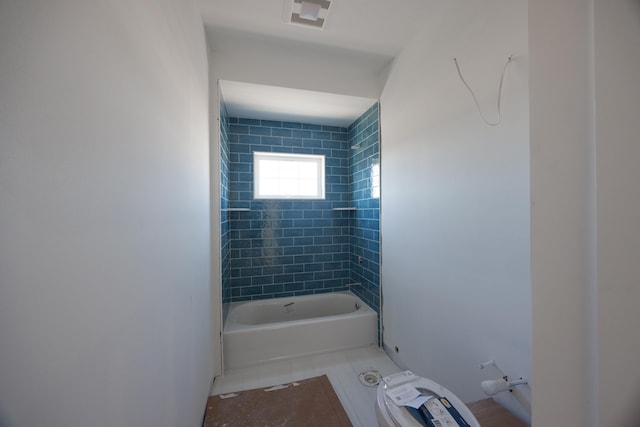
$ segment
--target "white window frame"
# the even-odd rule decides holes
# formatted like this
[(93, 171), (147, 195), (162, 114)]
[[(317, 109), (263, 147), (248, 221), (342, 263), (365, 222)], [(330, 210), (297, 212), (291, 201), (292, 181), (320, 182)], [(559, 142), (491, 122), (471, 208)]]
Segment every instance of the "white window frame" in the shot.
[[(254, 153), (254, 199), (301, 199), (310, 200), (325, 199), (325, 155), (281, 153), (261, 152)], [(316, 189), (315, 193), (310, 195), (294, 194), (283, 192), (276, 194), (265, 194), (261, 185), (260, 164), (261, 160), (283, 162), (312, 163), (316, 165), (317, 172), (315, 185)]]

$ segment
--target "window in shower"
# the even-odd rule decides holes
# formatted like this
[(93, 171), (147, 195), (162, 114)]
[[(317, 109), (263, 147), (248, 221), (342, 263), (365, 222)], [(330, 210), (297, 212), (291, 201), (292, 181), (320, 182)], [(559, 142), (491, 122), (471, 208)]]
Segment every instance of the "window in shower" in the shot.
[(380, 199), (380, 165), (379, 161), (376, 161), (372, 164), (370, 173), (371, 189), (371, 197)]
[(325, 155), (294, 154), (286, 153), (254, 152), (254, 199), (325, 199)]

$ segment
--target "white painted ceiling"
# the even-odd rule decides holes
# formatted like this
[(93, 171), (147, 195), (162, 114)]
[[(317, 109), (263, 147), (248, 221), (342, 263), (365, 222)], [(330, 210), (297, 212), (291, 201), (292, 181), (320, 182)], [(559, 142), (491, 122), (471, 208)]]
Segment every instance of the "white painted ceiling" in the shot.
[(347, 127), (351, 124), (373, 105), (376, 100), (368, 98), (331, 94), (311, 91), (245, 83), (229, 81), (220, 81), (220, 87), (229, 115), (235, 117), (252, 118), (270, 120), (283, 120), (296, 122), (320, 124), (334, 126)]
[[(303, 43), (335, 50), (341, 52), (350, 51), (358, 55), (369, 55), (382, 62), (387, 62), (400, 53), (418, 29), (429, 9), (433, 7), (433, 0), (333, 0), (328, 17), (322, 30), (294, 25), (284, 21), (285, 0), (201, 0), (202, 15), (211, 46), (218, 49), (220, 43), (232, 44), (239, 33), (267, 37), (285, 42)], [(351, 123), (371, 106), (375, 100), (355, 97), (231, 82), (222, 82), (222, 88), (224, 99), (231, 115), (241, 117), (285, 120), (345, 126)], [(213, 40), (212, 34), (221, 35)]]
[(399, 53), (412, 37), (424, 19), (429, 9), (434, 7), (434, 0), (333, 0), (324, 29), (320, 30), (289, 24), (283, 21), (284, 0), (201, 0), (201, 8), (205, 26), (209, 28), (241, 30), (252, 33), (357, 51), (385, 55), (391, 58)]

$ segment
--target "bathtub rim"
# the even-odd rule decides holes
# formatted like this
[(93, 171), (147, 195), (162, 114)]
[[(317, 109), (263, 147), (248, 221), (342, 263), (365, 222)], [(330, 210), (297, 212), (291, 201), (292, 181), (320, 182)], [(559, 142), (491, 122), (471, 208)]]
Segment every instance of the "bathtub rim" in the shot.
[[(226, 316), (224, 320), (223, 336), (225, 332), (236, 333), (240, 333), (244, 331), (253, 331), (263, 329), (282, 329), (294, 323), (303, 325), (336, 319), (350, 317), (356, 317), (368, 315), (376, 312), (370, 306), (357, 295), (348, 290), (347, 291), (329, 292), (314, 294), (310, 294), (255, 300), (238, 301), (227, 303)], [(234, 309), (242, 305), (251, 304), (275, 304), (274, 300), (295, 299), (319, 299), (324, 296), (333, 294), (345, 295), (353, 298), (360, 306), (357, 311), (336, 315), (314, 317), (312, 318), (288, 321), (265, 323), (248, 325), (235, 323), (229, 321)]]
[[(285, 297), (288, 301), (292, 298), (326, 296), (332, 294), (346, 294), (351, 300), (362, 304), (363, 309), (344, 314), (257, 325), (243, 325), (236, 329), (228, 328), (222, 333), (224, 373), (236, 369), (258, 366), (264, 363), (291, 359), (369, 346), (380, 346), (377, 342), (377, 313), (357, 295), (348, 291), (341, 291)], [(253, 303), (269, 303), (275, 299), (238, 301), (238, 305)]]

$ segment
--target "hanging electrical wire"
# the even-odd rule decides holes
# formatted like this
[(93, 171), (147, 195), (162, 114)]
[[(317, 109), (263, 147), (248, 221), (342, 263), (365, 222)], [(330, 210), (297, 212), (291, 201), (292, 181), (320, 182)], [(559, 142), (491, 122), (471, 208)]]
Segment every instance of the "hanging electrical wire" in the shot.
[(501, 121), (501, 96), (503, 81), (508, 64), (512, 61), (513, 57), (511, 54), (507, 59), (507, 60), (503, 68), (502, 75), (500, 79), (497, 104), (497, 122), (489, 122), (485, 117), (481, 110), (479, 103), (475, 94), (464, 78), (461, 72), (457, 59), (454, 56), (453, 60), (456, 66), (457, 71), (459, 76), (463, 83), (472, 95), (474, 101), (480, 115), (483, 121), (488, 125), (493, 126), (497, 126)]

